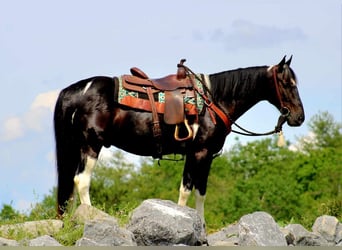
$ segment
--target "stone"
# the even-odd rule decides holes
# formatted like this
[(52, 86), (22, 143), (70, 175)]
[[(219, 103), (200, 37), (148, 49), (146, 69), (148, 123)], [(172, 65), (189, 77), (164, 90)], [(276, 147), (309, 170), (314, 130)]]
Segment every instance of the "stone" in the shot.
[(211, 234), (207, 236), (207, 238), (209, 246), (234, 246), (238, 245), (239, 237), (238, 239), (239, 231), (239, 225), (237, 224), (233, 224), (226, 227), (217, 232)]
[(50, 236), (48, 235), (45, 235), (38, 237), (29, 241), (28, 246), (62, 246), (59, 242)]
[(299, 224), (290, 224), (285, 227), (285, 228), (288, 232), (288, 234), (284, 236), (287, 238), (292, 237), (293, 239), (293, 245), (298, 246), (327, 246), (329, 245), (327, 241), (321, 236), (317, 234), (310, 232), (301, 225)]
[(144, 200), (144, 202), (134, 210), (130, 219), (127, 229), (133, 232), (138, 246), (169, 246), (182, 244), (190, 246), (201, 245), (202, 243), (206, 243), (206, 238), (202, 220), (196, 210), (192, 209), (192, 208), (180, 206), (171, 201), (155, 199)]
[(336, 232), (335, 243), (337, 244), (341, 242), (342, 242), (342, 223), (338, 223), (337, 227), (336, 228)]
[(111, 219), (94, 220), (86, 221), (84, 227), (83, 237), (76, 242), (76, 246), (136, 246), (132, 232), (122, 228), (120, 228), (117, 222)]
[(60, 220), (41, 220), (39, 221), (32, 221), (21, 223), (16, 224), (4, 225), (0, 226), (0, 233), (3, 237), (8, 238), (15, 237), (23, 232), (27, 232), (27, 235), (32, 238), (37, 237), (43, 235), (52, 235), (58, 232), (63, 226), (63, 222)]
[(242, 217), (239, 221), (239, 246), (288, 246), (285, 238), (279, 227), (274, 220), (271, 215), (264, 212), (254, 212), (256, 213), (249, 214)]
[(335, 242), (336, 234), (336, 230), (339, 223), (338, 219), (336, 217), (325, 215), (318, 217), (315, 221), (314, 226), (313, 224), (312, 230), (313, 232), (321, 235), (329, 242)]
[(0, 237), (0, 246), (19, 246), (19, 243), (17, 241), (13, 240)]
[(98, 209), (92, 206), (84, 204), (81, 204), (76, 210), (73, 215), (71, 219), (79, 223), (85, 223), (86, 221), (93, 220), (111, 220), (114, 222), (112, 223), (117, 223), (117, 219)]

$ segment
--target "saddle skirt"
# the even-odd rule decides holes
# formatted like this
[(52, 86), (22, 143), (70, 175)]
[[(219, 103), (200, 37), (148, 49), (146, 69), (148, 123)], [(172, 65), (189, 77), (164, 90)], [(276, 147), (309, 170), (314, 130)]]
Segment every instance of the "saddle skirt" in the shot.
[[(204, 101), (200, 95), (190, 86), (183, 86), (170, 90), (170, 81), (161, 86), (168, 86), (164, 91), (159, 85), (162, 82), (155, 82), (152, 80), (143, 80), (130, 75), (124, 75), (119, 77), (118, 78), (118, 103), (125, 106), (142, 111), (152, 112), (152, 105), (149, 99), (146, 91), (146, 87), (150, 87), (153, 94), (154, 102), (155, 107), (158, 113), (164, 115), (164, 121), (168, 124), (177, 124), (183, 122), (184, 117), (195, 116), (201, 113), (204, 107)], [(201, 82), (194, 77), (193, 82), (199, 90), (203, 91), (203, 86)], [(163, 79), (173, 79), (175, 75), (171, 75)]]

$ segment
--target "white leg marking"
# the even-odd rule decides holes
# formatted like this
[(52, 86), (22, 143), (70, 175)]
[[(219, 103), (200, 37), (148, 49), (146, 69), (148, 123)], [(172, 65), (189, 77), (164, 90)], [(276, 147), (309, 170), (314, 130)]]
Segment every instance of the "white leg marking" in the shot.
[(84, 95), (91, 86), (93, 82), (94, 81), (89, 81), (86, 85), (82, 93)]
[(74, 182), (78, 191), (81, 203), (82, 204), (92, 205), (91, 204), (89, 192), (90, 183), (91, 179), (91, 175), (97, 160), (97, 159), (87, 156), (85, 167), (84, 171), (74, 177)]
[(200, 216), (202, 220), (203, 224), (205, 224), (204, 213), (204, 209), (205, 195), (201, 195), (199, 191), (199, 190), (196, 189), (195, 192), (196, 208), (196, 209)]
[(182, 181), (180, 186), (179, 193), (178, 205), (182, 206), (186, 206), (186, 204), (191, 193), (191, 190), (187, 190), (183, 185), (183, 181)]

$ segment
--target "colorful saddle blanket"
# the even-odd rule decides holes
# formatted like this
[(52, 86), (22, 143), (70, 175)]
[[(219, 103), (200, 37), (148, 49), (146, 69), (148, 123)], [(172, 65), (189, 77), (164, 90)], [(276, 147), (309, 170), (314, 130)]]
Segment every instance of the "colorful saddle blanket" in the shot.
[[(119, 86), (118, 91), (118, 103), (122, 105), (130, 107), (136, 109), (145, 111), (152, 112), (151, 102), (149, 100), (147, 94), (142, 92), (130, 90), (125, 88), (123, 82), (123, 77), (118, 77)], [(183, 95), (184, 101), (184, 112), (187, 116), (200, 114), (202, 112), (204, 105), (204, 101), (198, 93), (192, 89), (181, 89)], [(165, 92), (161, 90), (153, 90), (154, 94), (153, 94), (157, 111), (160, 114), (164, 114), (165, 106)], [(201, 82), (196, 79), (194, 84), (196, 84), (198, 89), (203, 92), (203, 86)]]

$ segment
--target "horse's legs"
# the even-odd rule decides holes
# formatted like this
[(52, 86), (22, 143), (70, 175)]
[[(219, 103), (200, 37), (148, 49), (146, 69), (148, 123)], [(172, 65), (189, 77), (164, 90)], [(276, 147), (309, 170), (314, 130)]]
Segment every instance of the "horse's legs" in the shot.
[(182, 179), (179, 191), (179, 194), (178, 205), (182, 206), (186, 206), (186, 204), (191, 193), (191, 189), (186, 188), (183, 183), (183, 179)]
[(204, 213), (204, 204), (206, 192), (208, 178), (210, 167), (212, 160), (212, 156), (208, 154), (207, 149), (203, 149), (195, 153), (187, 154), (186, 160), (184, 169), (182, 182), (180, 188), (180, 193), (178, 203), (180, 205), (185, 206), (188, 198), (194, 186), (195, 188), (196, 210), (197, 210), (204, 224), (205, 224)]
[(205, 224), (204, 209), (204, 204), (206, 195), (204, 193), (203, 196), (197, 188), (196, 187), (195, 193), (196, 209), (201, 218), (203, 222), (203, 224)]
[(90, 185), (92, 172), (97, 161), (97, 159), (90, 156), (86, 156), (85, 162), (85, 166), (83, 172), (79, 173), (80, 174), (75, 175), (74, 180), (75, 185), (78, 192), (81, 203), (82, 204), (91, 205), (90, 197), (89, 192)]

